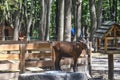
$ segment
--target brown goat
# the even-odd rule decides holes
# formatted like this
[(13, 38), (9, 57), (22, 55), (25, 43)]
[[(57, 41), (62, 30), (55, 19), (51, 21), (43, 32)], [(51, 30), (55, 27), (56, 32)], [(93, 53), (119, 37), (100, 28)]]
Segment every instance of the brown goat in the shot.
[(77, 69), (77, 61), (82, 52), (83, 49), (87, 49), (87, 47), (85, 43), (81, 42), (65, 42), (55, 41), (57, 42), (53, 42), (53, 48), (55, 52), (55, 69), (57, 70), (61, 70), (60, 65), (60, 61), (62, 58), (63, 57), (72, 57), (74, 61), (73, 69), (74, 73)]

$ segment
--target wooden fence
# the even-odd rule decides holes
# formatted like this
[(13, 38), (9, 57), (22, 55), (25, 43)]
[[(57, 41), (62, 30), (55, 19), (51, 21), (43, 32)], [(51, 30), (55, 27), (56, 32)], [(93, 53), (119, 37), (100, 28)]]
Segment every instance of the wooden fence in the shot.
[[(45, 41), (34, 41), (36, 42), (28, 41), (30, 42), (26, 41), (4, 41), (2, 42), (1, 40), (0, 45), (0, 63), (2, 63), (4, 61), (12, 62), (14, 63), (15, 61), (19, 61), (18, 68), (20, 71), (20, 73), (24, 73), (26, 69), (26, 67), (55, 67), (53, 66), (54, 64), (54, 55), (52, 47), (51, 47), (49, 42)], [(10, 64), (9, 68), (10, 70), (12, 66)], [(14, 65), (15, 68), (14, 69), (18, 66)]]

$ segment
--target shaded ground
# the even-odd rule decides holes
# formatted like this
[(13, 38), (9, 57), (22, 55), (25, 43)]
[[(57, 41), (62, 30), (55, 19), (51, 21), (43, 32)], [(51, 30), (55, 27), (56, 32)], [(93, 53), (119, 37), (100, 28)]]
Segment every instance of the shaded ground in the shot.
[[(108, 58), (107, 60), (108, 56), (107, 54), (96, 53), (92, 53), (92, 73), (93, 77), (99, 76), (103, 76), (104, 80), (108, 80)], [(114, 80), (120, 80), (120, 54), (114, 54)]]

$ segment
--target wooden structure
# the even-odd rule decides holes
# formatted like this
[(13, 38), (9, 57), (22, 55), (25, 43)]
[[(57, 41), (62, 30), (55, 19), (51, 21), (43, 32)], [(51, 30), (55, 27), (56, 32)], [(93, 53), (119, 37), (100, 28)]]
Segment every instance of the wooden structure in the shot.
[(108, 80), (114, 80), (114, 60), (113, 62), (114, 58), (114, 54), (120, 54), (120, 25), (117, 24), (113, 21), (107, 21), (105, 22), (99, 27), (95, 33), (94, 37), (96, 38), (97, 50), (103, 53), (107, 53), (108, 55)]
[[(11, 40), (13, 38), (14, 30), (11, 26), (4, 26), (4, 27), (0, 25), (0, 40), (2, 40), (3, 36), (4, 35), (5, 35), (5, 40)], [(3, 30), (4, 30), (4, 31), (3, 32)], [(5, 34), (3, 34), (3, 33), (4, 33)]]
[[(27, 71), (31, 71), (35, 72), (37, 71), (39, 72), (44, 70), (41, 68), (45, 68), (54, 69), (54, 51), (52, 47), (50, 42), (44, 41), (1, 41), (0, 44), (0, 66), (2, 66), (6, 65), (5, 67), (1, 67), (0, 72), (9, 73), (7, 72), (18, 73), (23, 73)], [(84, 69), (81, 71), (86, 72), (88, 71), (87, 66), (86, 55), (85, 57), (83, 53), (83, 57), (82, 54), (80, 58), (84, 59), (81, 61), (79, 58), (78, 63), (80, 65), (80, 69)], [(1, 76), (0, 78), (2, 79)], [(63, 62), (65, 62), (64, 60)]]
[[(24, 73), (25, 72), (27, 67), (55, 67), (53, 66), (54, 64), (54, 60), (53, 62), (54, 58), (53, 51), (52, 47), (51, 47), (49, 42), (45, 41), (45, 42), (38, 41), (32, 42), (14, 41), (1, 41), (0, 44), (1, 44), (0, 47), (1, 56), (0, 57), (0, 62), (3, 63), (6, 61), (9, 62), (13, 63), (17, 61), (16, 60), (20, 62), (16, 65), (17, 67), (18, 65), (17, 69), (14, 64), (14, 68), (12, 68), (12, 64), (10, 67), (9, 65), (7, 70), (12, 71), (20, 71), (20, 73)], [(15, 70), (18, 69), (20, 70)]]
[(120, 47), (120, 25), (117, 24), (113, 21), (107, 21), (103, 23), (96, 31), (94, 36), (96, 39), (97, 44), (96, 42), (97, 45), (96, 48), (97, 46), (97, 50), (101, 50), (102, 49), (107, 50), (112, 49), (116, 49)]

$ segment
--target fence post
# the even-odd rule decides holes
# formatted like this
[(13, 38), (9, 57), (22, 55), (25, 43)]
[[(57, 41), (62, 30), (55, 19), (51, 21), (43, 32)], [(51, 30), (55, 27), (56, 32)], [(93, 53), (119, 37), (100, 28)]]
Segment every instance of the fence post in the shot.
[(89, 42), (90, 49), (88, 51), (88, 64), (89, 74), (91, 75), (92, 74), (91, 69), (92, 71), (91, 66), (91, 57), (92, 49), (91, 51), (92, 47), (92, 42)]
[(108, 80), (114, 80), (114, 60), (113, 62), (114, 58), (113, 53), (108, 53)]
[[(53, 64), (55, 64), (55, 54), (53, 47), (51, 45), (51, 52), (52, 60)], [(55, 69), (55, 65), (53, 67), (53, 69)]]
[(20, 43), (19, 46), (20, 53), (19, 56), (20, 61), (19, 65), (20, 73), (24, 73), (25, 71), (25, 57), (26, 49), (26, 45), (24, 43)]

